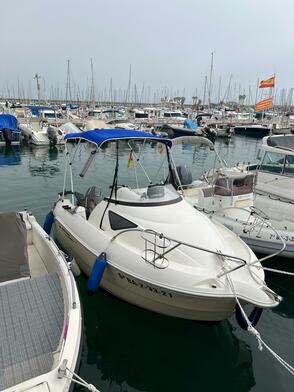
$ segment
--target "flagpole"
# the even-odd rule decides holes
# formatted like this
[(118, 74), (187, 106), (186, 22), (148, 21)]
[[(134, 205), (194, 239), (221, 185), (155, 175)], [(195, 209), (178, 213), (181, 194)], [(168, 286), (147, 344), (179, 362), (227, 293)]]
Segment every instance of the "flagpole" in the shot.
[(273, 111), (273, 115), (275, 111), (274, 110), (274, 97), (275, 93), (276, 79), (276, 73), (274, 73), (274, 85), (271, 89), (272, 103)]
[(259, 77), (257, 80), (256, 91), (255, 100), (254, 107), (254, 111), (256, 111), (256, 107), (258, 95), (259, 87)]

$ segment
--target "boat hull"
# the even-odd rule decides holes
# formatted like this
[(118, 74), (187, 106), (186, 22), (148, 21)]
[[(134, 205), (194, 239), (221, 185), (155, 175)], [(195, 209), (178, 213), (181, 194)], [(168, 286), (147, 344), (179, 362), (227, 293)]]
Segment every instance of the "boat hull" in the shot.
[[(139, 279), (112, 265), (108, 264), (103, 276), (100, 287), (119, 298), (125, 301), (142, 308), (162, 314), (174, 317), (194, 320), (207, 321), (220, 321), (226, 319), (234, 312), (235, 302), (234, 298), (220, 298), (197, 295), (191, 295), (183, 293), (157, 286), (149, 282)], [(89, 277), (94, 263), (97, 256), (91, 251), (69, 232), (59, 220), (56, 220), (54, 224), (54, 232), (57, 240), (62, 246), (66, 252), (74, 257), (83, 272)]]
[(252, 137), (256, 137), (260, 138), (268, 135), (270, 131), (270, 129), (266, 127), (262, 127), (246, 126), (235, 126), (234, 129), (234, 133), (238, 135), (242, 135)]

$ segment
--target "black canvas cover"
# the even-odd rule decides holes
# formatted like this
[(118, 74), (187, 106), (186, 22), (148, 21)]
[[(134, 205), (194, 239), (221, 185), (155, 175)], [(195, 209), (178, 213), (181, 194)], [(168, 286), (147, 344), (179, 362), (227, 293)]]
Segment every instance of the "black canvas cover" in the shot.
[(26, 226), (25, 225), (20, 214), (13, 212), (6, 213), (0, 213), (0, 283), (10, 280), (30, 276), (28, 261)]

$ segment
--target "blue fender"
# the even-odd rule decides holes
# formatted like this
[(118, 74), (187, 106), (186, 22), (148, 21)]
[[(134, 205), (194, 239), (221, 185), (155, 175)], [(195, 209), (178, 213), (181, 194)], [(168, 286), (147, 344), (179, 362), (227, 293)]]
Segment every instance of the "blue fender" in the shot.
[(54, 220), (54, 216), (52, 211), (51, 211), (46, 215), (43, 226), (43, 229), (49, 236), (50, 234)]
[(92, 270), (87, 283), (87, 287), (88, 291), (92, 292), (96, 292), (100, 285), (105, 269), (107, 265), (107, 262), (105, 253), (102, 253), (101, 255), (97, 257), (94, 264), (92, 268)]
[[(264, 308), (255, 307), (254, 308), (248, 317), (249, 321), (254, 328), (257, 324), (261, 316), (263, 309)], [(239, 325), (243, 330), (247, 330), (248, 329), (248, 325), (246, 320), (244, 317), (238, 304), (236, 304), (235, 316), (237, 321)]]

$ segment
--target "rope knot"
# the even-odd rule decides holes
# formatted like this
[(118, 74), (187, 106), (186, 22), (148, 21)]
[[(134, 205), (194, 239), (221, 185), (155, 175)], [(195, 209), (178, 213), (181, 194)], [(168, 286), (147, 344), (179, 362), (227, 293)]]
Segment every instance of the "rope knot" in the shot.
[(90, 392), (99, 392), (97, 388), (92, 384), (88, 384), (87, 387)]

